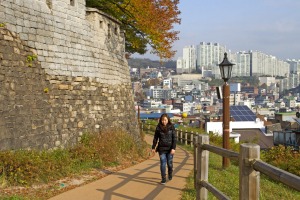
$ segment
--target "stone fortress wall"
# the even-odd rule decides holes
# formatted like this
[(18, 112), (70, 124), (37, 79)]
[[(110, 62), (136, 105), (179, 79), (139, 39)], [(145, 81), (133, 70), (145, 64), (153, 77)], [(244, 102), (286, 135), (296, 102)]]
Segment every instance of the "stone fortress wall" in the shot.
[(77, 143), (83, 133), (94, 133), (108, 128), (115, 129), (120, 127), (139, 138), (139, 134), (133, 99), (129, 70), (125, 55), (125, 45), (124, 34), (120, 28), (119, 22), (107, 15), (95, 9), (86, 8), (84, 0), (0, 0), (0, 150), (26, 148), (49, 149), (59, 147), (65, 147)]

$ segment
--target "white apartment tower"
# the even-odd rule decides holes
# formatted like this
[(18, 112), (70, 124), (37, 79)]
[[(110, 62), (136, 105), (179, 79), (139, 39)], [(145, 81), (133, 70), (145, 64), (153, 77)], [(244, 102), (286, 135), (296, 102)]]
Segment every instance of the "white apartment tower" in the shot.
[(290, 64), (285, 61), (278, 59), (276, 59), (276, 61), (275, 66), (276, 64), (275, 76), (280, 76), (289, 77), (290, 73)]
[(255, 52), (250, 51), (251, 55), (251, 76), (260, 76), (264, 75), (264, 67), (266, 64), (267, 59), (267, 55), (262, 53), (263, 52), (253, 51)]
[(235, 65), (233, 66), (232, 71), (232, 77), (237, 76), (250, 76), (251, 64), (251, 54), (248, 52), (239, 52), (234, 55), (234, 61), (233, 61)]
[(200, 42), (199, 46), (198, 44), (197, 47), (197, 68), (199, 69), (203, 68), (207, 70), (208, 69), (213, 69), (214, 67), (218, 67), (218, 64), (222, 62), (224, 56), (225, 50), (226, 52), (226, 47), (222, 46), (218, 43), (210, 43)]
[(186, 68), (188, 69), (188, 73), (189, 73), (196, 70), (196, 50), (194, 45), (190, 45), (192, 46), (187, 46), (183, 48), (183, 59), (185, 60)]
[(290, 60), (289, 59), (285, 62), (288, 62), (290, 66), (290, 74), (299, 74), (300, 72), (300, 60), (294, 60), (296, 59)]
[(194, 45), (190, 45), (183, 48), (183, 56), (179, 58), (178, 57), (177, 63), (176, 70), (177, 68), (177, 73), (190, 73), (196, 70), (196, 50)]
[(300, 73), (295, 74), (294, 72), (294, 74), (290, 74), (290, 76), (288, 78), (288, 88), (286, 89), (295, 88), (299, 85), (300, 77)]

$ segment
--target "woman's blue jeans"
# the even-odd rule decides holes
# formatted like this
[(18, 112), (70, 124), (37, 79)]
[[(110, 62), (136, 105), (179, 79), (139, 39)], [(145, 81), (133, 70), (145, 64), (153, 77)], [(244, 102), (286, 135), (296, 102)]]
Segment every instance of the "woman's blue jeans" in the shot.
[(169, 153), (162, 153), (158, 156), (160, 156), (160, 164), (161, 176), (162, 178), (166, 178), (166, 164), (168, 168), (168, 175), (171, 176), (172, 176), (173, 168), (173, 155)]

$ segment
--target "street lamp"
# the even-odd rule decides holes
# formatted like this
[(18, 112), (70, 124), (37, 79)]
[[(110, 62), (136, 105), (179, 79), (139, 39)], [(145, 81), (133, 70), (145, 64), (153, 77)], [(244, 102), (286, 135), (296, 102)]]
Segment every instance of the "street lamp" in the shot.
[[(230, 86), (228, 82), (228, 81), (231, 77), (232, 68), (234, 64), (228, 61), (227, 57), (227, 53), (224, 53), (224, 58), (222, 62), (219, 65), (221, 76), (224, 81), (223, 88), (223, 137), (223, 148), (225, 149), (229, 149), (230, 147), (229, 137), (230, 133), (230, 106), (229, 101), (230, 103)], [(224, 169), (225, 168), (228, 167), (230, 162), (229, 158), (223, 157), (222, 165)]]

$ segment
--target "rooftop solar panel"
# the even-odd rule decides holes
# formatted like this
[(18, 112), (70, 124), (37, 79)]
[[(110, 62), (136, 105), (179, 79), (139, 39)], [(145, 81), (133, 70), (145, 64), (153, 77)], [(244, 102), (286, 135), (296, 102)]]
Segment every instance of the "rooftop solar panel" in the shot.
[(230, 106), (230, 115), (233, 117), (234, 121), (255, 121), (256, 119), (256, 114), (247, 106), (239, 106), (233, 105), (235, 106)]

